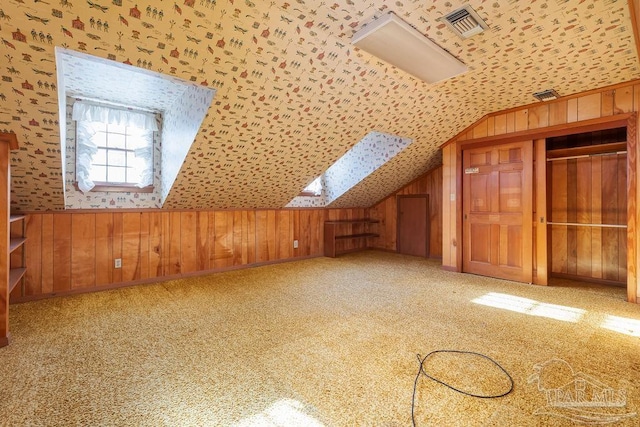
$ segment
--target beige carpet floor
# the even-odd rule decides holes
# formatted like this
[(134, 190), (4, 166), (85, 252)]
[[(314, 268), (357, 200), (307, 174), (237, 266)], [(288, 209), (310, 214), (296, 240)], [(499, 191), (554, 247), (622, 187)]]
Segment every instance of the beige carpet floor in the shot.
[[(411, 426), (411, 401), (418, 365), (417, 356), (439, 349), (468, 350), (488, 355), (501, 364), (513, 377), (514, 392), (500, 399), (479, 399), (462, 395), (422, 376), (416, 384), (415, 425), (462, 426), (518, 426), (585, 425), (585, 421), (607, 421), (617, 425), (640, 425), (640, 306), (624, 302), (625, 289), (591, 285), (542, 287), (442, 271), (439, 262), (372, 250), (331, 259), (321, 258), (96, 293), (11, 305), (12, 344), (0, 350), (0, 425), (98, 425), (203, 426), (207, 425), (268, 426)], [(478, 394), (500, 392), (509, 383), (492, 363), (470, 355), (436, 354), (425, 362), (425, 371), (455, 386)], [(581, 404), (572, 404), (570, 391), (577, 389), (582, 391)]]

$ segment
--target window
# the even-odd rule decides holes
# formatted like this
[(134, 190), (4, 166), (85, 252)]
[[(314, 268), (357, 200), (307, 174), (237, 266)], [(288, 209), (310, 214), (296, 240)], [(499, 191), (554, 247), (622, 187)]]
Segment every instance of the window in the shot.
[(76, 150), (76, 178), (78, 187), (82, 192), (93, 191), (152, 191), (153, 175), (153, 148), (154, 132), (158, 129), (154, 114), (140, 111), (103, 106), (77, 100), (73, 107), (73, 119), (77, 121)]
[(319, 176), (303, 189), (299, 196), (313, 196), (311, 197), (320, 196), (322, 193), (322, 187), (321, 176)]

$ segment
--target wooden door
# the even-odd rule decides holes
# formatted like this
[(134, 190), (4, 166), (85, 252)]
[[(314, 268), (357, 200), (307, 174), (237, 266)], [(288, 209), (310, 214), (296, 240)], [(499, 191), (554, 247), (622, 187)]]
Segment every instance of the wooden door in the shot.
[(476, 274), (525, 282), (532, 283), (532, 186), (533, 182), (532, 175), (532, 141), (526, 141), (489, 147), (475, 148), (463, 151), (463, 271)]
[(429, 214), (428, 195), (398, 196), (398, 216), (397, 220), (398, 224), (397, 232), (398, 252), (402, 254), (425, 257), (429, 257)]

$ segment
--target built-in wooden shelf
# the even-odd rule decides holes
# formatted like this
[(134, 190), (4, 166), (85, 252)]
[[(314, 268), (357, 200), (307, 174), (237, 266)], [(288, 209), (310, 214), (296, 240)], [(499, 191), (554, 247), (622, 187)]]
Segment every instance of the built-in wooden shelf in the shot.
[(366, 218), (362, 219), (357, 219), (341, 220), (337, 220), (325, 221), (325, 224), (349, 224), (362, 223), (366, 223), (370, 224), (379, 223), (380, 221), (376, 219), (371, 219)]
[(14, 289), (21, 280), (24, 275), (26, 271), (26, 267), (21, 267), (17, 268), (14, 268), (10, 270), (9, 277), (9, 293)]
[(23, 245), (27, 238), (23, 237), (16, 237), (10, 239), (10, 244), (9, 249), (10, 253), (11, 253)]
[(11, 223), (18, 221), (26, 219), (24, 215), (14, 214), (15, 215), (10, 215), (9, 219), (10, 223)]
[[(365, 249), (369, 246), (366, 242), (366, 239), (378, 237), (380, 235), (369, 230), (370, 225), (379, 223), (378, 219), (362, 218), (361, 219), (335, 220), (325, 221), (324, 226), (324, 254), (328, 257), (335, 257), (341, 253), (352, 252), (358, 250)], [(347, 250), (338, 250), (335, 243), (339, 240), (362, 240), (365, 242)]]
[[(11, 180), (10, 169), (10, 150), (19, 150), (16, 134), (12, 133), (0, 132), (0, 188), (0, 241), (5, 241), (4, 245), (8, 244), (8, 251), (0, 255), (0, 348), (9, 344), (9, 307), (10, 293), (22, 282), (26, 272), (24, 239), (26, 219), (24, 215), (10, 215), (10, 184)], [(22, 224), (15, 223), (22, 220)]]

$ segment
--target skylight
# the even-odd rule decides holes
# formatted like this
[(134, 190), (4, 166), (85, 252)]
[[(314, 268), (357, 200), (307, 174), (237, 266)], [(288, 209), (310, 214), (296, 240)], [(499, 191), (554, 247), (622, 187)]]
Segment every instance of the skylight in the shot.
[(337, 201), (352, 188), (374, 172), (412, 143), (411, 139), (374, 131), (368, 134), (332, 165), (316, 180), (322, 185), (321, 197), (311, 197), (297, 196), (286, 207), (323, 207), (328, 206)]

